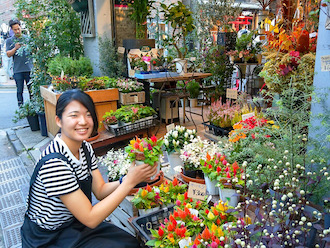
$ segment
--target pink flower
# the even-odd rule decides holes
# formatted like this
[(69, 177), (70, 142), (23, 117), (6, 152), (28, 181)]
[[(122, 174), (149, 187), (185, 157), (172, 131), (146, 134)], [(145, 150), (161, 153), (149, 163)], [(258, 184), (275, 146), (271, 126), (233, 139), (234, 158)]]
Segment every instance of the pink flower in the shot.
[(144, 62), (150, 62), (151, 58), (150, 56), (143, 56), (142, 59)]
[(181, 205), (181, 201), (179, 200), (177, 200), (176, 203), (177, 206), (180, 206)]
[(135, 115), (138, 111), (138, 108), (134, 107), (132, 107), (132, 110)]
[(118, 162), (118, 160), (114, 160), (114, 164), (117, 164)]
[(148, 150), (152, 150), (152, 148), (151, 144), (148, 144)]

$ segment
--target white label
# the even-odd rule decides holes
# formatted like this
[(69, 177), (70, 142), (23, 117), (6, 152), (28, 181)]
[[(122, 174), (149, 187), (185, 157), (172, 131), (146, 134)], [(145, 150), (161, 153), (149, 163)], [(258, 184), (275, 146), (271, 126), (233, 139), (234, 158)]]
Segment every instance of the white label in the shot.
[(134, 101), (136, 104), (139, 100), (137, 95), (133, 96), (134, 97)]
[(330, 55), (325, 55), (327, 56), (321, 56), (321, 71), (330, 71)]
[(243, 114), (242, 116), (242, 120), (244, 121), (249, 118), (255, 116), (254, 112), (250, 112), (252, 113)]
[(124, 54), (125, 50), (125, 48), (123, 47), (118, 47), (118, 51), (117, 49), (118, 53), (123, 54)]
[(192, 182), (189, 182), (188, 193), (188, 197), (200, 200), (204, 200), (204, 199), (206, 195), (206, 186), (205, 184), (201, 184)]
[(237, 99), (237, 90), (227, 88), (226, 93), (227, 98), (232, 99)]
[(135, 70), (130, 69), (129, 72), (129, 77), (134, 77), (135, 75)]
[(196, 61), (196, 57), (190, 57), (190, 61), (193, 61), (191, 62)]
[(175, 124), (173, 123), (166, 126), (167, 133), (168, 132), (174, 129), (175, 128)]

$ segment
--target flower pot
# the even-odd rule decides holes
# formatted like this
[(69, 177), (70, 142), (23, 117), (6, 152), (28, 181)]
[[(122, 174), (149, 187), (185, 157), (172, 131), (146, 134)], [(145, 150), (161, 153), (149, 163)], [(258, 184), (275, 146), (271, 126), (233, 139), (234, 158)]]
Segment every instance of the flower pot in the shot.
[[(156, 166), (157, 166), (157, 171), (155, 175), (149, 178), (152, 180), (153, 180), (157, 177), (156, 176), (160, 171), (160, 163), (158, 160), (157, 165), (153, 165)], [(138, 165), (136, 166), (144, 164), (144, 161), (138, 160), (135, 161), (135, 165)], [(143, 156), (144, 156), (144, 155), (142, 152)], [(138, 155), (135, 156), (138, 157)]]
[(89, 137), (91, 138), (86, 139), (87, 142), (90, 142), (95, 140), (99, 138), (100, 134), (101, 133), (97, 133), (96, 135)]
[(37, 113), (39, 122), (40, 129), (41, 131), (41, 135), (44, 136), (48, 136), (47, 127), (45, 113), (43, 112), (39, 113)]
[(183, 108), (184, 104), (186, 108), (187, 107), (189, 106), (189, 102), (187, 98), (185, 101), (185, 104), (184, 101), (183, 99), (180, 99), (181, 105)]
[(183, 169), (183, 174), (188, 177), (192, 178), (196, 178), (196, 173), (197, 175), (196, 170), (189, 170)]
[(150, 209), (138, 209), (139, 216), (144, 216), (148, 214), (152, 213), (160, 209), (160, 206), (155, 207)]
[(180, 172), (180, 176), (184, 182), (188, 183), (191, 182), (199, 183), (201, 184), (205, 184), (205, 179), (198, 178), (194, 178), (184, 175), (184, 173), (182, 172)]
[(213, 180), (212, 182), (210, 179), (209, 177), (208, 179), (208, 176), (204, 174), (205, 183), (207, 191), (208, 194), (211, 195), (217, 195), (219, 194), (219, 190), (217, 186), (215, 185), (217, 185), (217, 181)]
[(31, 129), (31, 131), (36, 131), (40, 130), (38, 116), (36, 115), (32, 116), (27, 116), (27, 118), (29, 125)]
[(177, 166), (183, 167), (183, 162), (181, 158), (180, 159), (180, 154), (177, 152), (173, 152), (175, 153), (171, 153), (167, 155), (169, 163), (170, 163), (170, 171), (171, 175), (175, 175), (176, 174), (174, 168)]
[(198, 99), (190, 99), (189, 97), (190, 107), (192, 108), (197, 107)]
[(181, 75), (185, 74), (186, 72), (187, 74), (187, 60), (183, 59), (177, 59), (176, 62), (176, 72), (180, 74)]
[(220, 198), (223, 202), (227, 202), (228, 200), (228, 205), (233, 206), (231, 207), (236, 207), (238, 205), (239, 197), (240, 196), (233, 196), (236, 194), (236, 190), (235, 189), (223, 188), (224, 189), (219, 188), (219, 194)]

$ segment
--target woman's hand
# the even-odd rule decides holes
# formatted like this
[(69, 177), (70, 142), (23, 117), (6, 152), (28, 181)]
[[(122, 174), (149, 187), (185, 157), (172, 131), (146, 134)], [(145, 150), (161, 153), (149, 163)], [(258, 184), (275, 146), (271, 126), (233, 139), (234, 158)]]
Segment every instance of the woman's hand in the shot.
[(142, 182), (151, 182), (150, 177), (154, 176), (157, 172), (157, 164), (156, 161), (154, 166), (150, 166), (149, 164), (144, 164), (136, 166), (135, 166), (134, 162), (132, 165), (128, 171), (128, 172), (125, 178), (125, 181), (127, 181), (133, 184), (134, 186)]

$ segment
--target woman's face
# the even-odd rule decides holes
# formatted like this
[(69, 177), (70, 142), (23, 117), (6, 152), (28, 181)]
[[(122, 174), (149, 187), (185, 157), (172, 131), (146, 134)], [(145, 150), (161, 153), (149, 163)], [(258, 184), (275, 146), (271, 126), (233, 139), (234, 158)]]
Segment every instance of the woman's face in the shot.
[(56, 115), (56, 121), (57, 125), (61, 128), (61, 136), (64, 141), (68, 139), (72, 141), (81, 142), (87, 139), (91, 136), (93, 129), (94, 123), (91, 115), (87, 108), (78, 101), (73, 101), (66, 106), (62, 115), (62, 119), (59, 119)]

